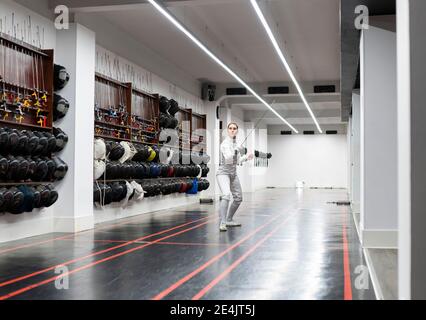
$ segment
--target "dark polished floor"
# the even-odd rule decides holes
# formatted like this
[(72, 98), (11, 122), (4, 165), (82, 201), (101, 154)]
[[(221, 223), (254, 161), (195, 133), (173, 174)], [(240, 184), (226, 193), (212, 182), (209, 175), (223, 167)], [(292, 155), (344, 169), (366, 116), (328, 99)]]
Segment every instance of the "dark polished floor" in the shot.
[(292, 189), (271, 189), (245, 195), (244, 202), (237, 214), (237, 218), (244, 226), (220, 233), (218, 229), (216, 205), (194, 205), (142, 215), (109, 223), (98, 225), (96, 229), (72, 235), (66, 234), (54, 234), (17, 241), (0, 245), (0, 300), (7, 299), (218, 299), (222, 300), (247, 299), (375, 299), (349, 208), (328, 203), (346, 199), (345, 190), (306, 190), (302, 192)]

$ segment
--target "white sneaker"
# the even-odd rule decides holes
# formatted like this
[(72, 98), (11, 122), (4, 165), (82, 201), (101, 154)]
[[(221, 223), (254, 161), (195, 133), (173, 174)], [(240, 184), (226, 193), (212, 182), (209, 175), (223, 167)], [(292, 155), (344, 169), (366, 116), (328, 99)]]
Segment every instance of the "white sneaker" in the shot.
[(241, 226), (241, 223), (236, 222), (232, 220), (231, 221), (227, 221), (226, 224), (227, 227), (237, 227)]
[(221, 230), (219, 231), (227, 231), (227, 227), (226, 223), (220, 223), (219, 229)]

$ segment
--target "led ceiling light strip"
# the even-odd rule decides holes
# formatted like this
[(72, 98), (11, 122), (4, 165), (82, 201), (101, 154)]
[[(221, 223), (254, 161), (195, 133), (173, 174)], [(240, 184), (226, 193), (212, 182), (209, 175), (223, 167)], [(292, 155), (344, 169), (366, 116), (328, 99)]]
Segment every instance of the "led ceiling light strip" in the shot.
[(286, 120), (276, 111), (261, 97), (244, 81), (234, 72), (206, 47), (188, 30), (173, 16), (164, 8), (154, 0), (146, 0), (150, 3), (163, 15), (177, 28), (181, 31), (197, 45), (201, 49), (212, 59), (230, 74), (234, 78), (240, 83), (254, 96), (263, 104), (268, 108), (280, 119), (296, 133), (299, 132)]
[(268, 35), (277, 53), (285, 67), (293, 82), (302, 100), (313, 120), (320, 133), (324, 133), (320, 127), (319, 124), (308, 103), (303, 93), (301, 88), (284, 56), (266, 20), (256, 0), (250, 0), (253, 7)]

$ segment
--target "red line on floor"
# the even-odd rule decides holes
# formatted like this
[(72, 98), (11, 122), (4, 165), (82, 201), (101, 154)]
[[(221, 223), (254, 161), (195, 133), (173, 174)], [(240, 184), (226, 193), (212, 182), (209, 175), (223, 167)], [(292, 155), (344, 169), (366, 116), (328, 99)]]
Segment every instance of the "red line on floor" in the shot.
[(72, 240), (75, 236), (94, 231), (102, 230), (110, 228), (119, 226), (133, 222), (146, 218), (146, 216), (142, 216), (138, 215), (137, 216), (125, 218), (127, 220), (119, 223), (109, 224), (105, 226), (97, 227), (93, 229), (86, 230), (71, 234), (72, 235), (67, 235), (37, 242), (34, 242), (2, 250), (0, 250), (0, 255), (6, 253), (13, 252), (18, 250), (43, 244), (56, 241), (59, 240), (63, 240), (68, 239)]
[(210, 218), (208, 217), (203, 218), (188, 222), (168, 229), (138, 238), (134, 240), (126, 242), (122, 244), (114, 246), (110, 248), (106, 249), (78, 258), (67, 261), (61, 264), (58, 264), (23, 276), (8, 280), (4, 282), (0, 283), (0, 288), (32, 277), (55, 269), (60, 266), (65, 266), (69, 264), (73, 263), (101, 254), (123, 247), (132, 244), (136, 242), (169, 232), (182, 227)]
[(69, 241), (80, 242), (84, 243), (88, 242), (92, 243), (95, 242), (99, 242), (116, 243), (126, 243), (132, 240), (112, 240), (94, 239), (62, 239), (60, 240)]
[[(20, 289), (12, 292), (6, 295), (0, 296), (0, 301), (5, 300), (23, 293), (43, 285), (57, 280), (75, 273), (89, 268), (110, 260), (115, 259), (119, 257), (144, 248), (152, 245), (152, 243), (148, 243), (119, 253), (85, 265), (68, 272), (66, 272), (58, 276), (55, 276), (42, 281)], [(218, 219), (219, 218), (215, 218), (215, 219), (196, 225), (190, 228), (179, 231), (175, 233), (156, 240), (153, 242), (158, 242), (181, 234), (200, 227)]]
[[(221, 243), (206, 243), (186, 242), (155, 242), (155, 243), (151, 241), (137, 241), (137, 243), (151, 243), (161, 245), (179, 245), (186, 246), (184, 245), (191, 246), (229, 246), (229, 245)], [(72, 240), (77, 242), (81, 242), (85, 243), (86, 242), (91, 243), (95, 242), (118, 243), (125, 243), (129, 241), (130, 240), (109, 240), (99, 239), (93, 240), (87, 239), (89, 240), (85, 240), (63, 239), (67, 241), (68, 241)]]
[(70, 235), (70, 234), (63, 236), (37, 242), (18, 246), (3, 250), (0, 250), (0, 254), (17, 251), (17, 250), (35, 246), (59, 240), (74, 240), (75, 236), (90, 232), (91, 231), (95, 231), (107, 229), (113, 227), (119, 226), (125, 224), (126, 224), (130, 221), (126, 221), (124, 222), (118, 223), (102, 227), (81, 231)]
[(343, 228), (342, 232), (343, 238), (343, 254), (344, 276), (344, 300), (352, 300), (351, 274), (350, 273), (350, 263), (349, 254), (348, 243), (347, 234), (346, 213), (344, 213), (343, 221)]
[(230, 246), (230, 245), (222, 243), (194, 243), (176, 242), (153, 242), (147, 241), (147, 243), (150, 243), (160, 245), (173, 245), (192, 246)]
[(218, 276), (212, 281), (207, 285), (192, 298), (192, 300), (198, 300), (203, 297), (203, 296), (223, 279), (241, 263), (249, 256), (260, 246), (276, 232), (277, 232), (279, 228), (283, 226), (291, 217), (288, 217), (283, 221), (276, 226), (272, 231), (267, 234), (260, 240), (256, 243), (247, 251), (239, 258), (235, 261)]
[(254, 230), (247, 235), (236, 243), (231, 246), (219, 254), (216, 255), (205, 263), (173, 284), (169, 287), (150, 299), (153, 300), (160, 300), (175, 290), (205, 269), (225, 255), (252, 237), (267, 226), (282, 216), (280, 215), (271, 219), (267, 222)]

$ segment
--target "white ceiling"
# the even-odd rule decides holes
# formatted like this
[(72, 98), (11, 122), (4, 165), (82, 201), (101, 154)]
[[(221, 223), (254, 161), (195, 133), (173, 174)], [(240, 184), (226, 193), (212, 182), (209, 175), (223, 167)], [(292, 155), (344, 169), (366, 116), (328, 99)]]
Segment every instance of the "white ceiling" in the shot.
[[(239, 72), (246, 81), (264, 82), (279, 81), (288, 81), (289, 79), (254, 12), (249, 1), (216, 1), (197, 5), (197, 1), (169, 8), (178, 18), (222, 59)], [(276, 27), (275, 33), (290, 60), (296, 76), (301, 82), (308, 81), (339, 80), (340, 75), (339, 0), (272, 0), (265, 3), (264, 9), (272, 14), (267, 16), (269, 24)], [(214, 82), (233, 82), (232, 78), (213, 62), (165, 19), (151, 6), (142, 5), (129, 11), (118, 11), (91, 13), (106, 19), (174, 64), (196, 79), (207, 79)]]
[[(310, 106), (313, 111), (330, 110), (336, 111), (336, 116), (338, 116), (340, 111), (340, 102), (310, 102)], [(275, 103), (270, 105), (277, 111), (285, 111), (306, 110), (303, 103)], [(241, 108), (246, 111), (265, 111), (265, 105), (258, 103), (260, 104), (252, 104), (248, 105), (248, 104), (243, 105), (237, 104), (233, 104), (233, 106)]]
[[(235, 71), (247, 82), (264, 83), (280, 83), (291, 82), (254, 11), (249, 0), (174, 0), (169, 3), (169, 10), (212, 51)], [(265, 0), (259, 1), (266, 18), (287, 58), (297, 79), (311, 88), (314, 82), (326, 82), (340, 83), (340, 41), (339, 0)], [(139, 3), (128, 7), (124, 6), (117, 10), (100, 10), (84, 14), (100, 18), (119, 29), (137, 42), (142, 44), (179, 69), (190, 78), (224, 84), (235, 83), (234, 79), (208, 57), (149, 4)], [(340, 99), (331, 95), (329, 100), (320, 100), (307, 96), (309, 103), (320, 123), (340, 123)], [(298, 98), (290, 103), (274, 104), (274, 108), (294, 124), (314, 124), (305, 107)], [(235, 107), (249, 117), (261, 117), (256, 113), (263, 113), (265, 107), (255, 102), (246, 103), (234, 101)], [(269, 124), (280, 124), (280, 120), (273, 116), (267, 115), (263, 122)]]

